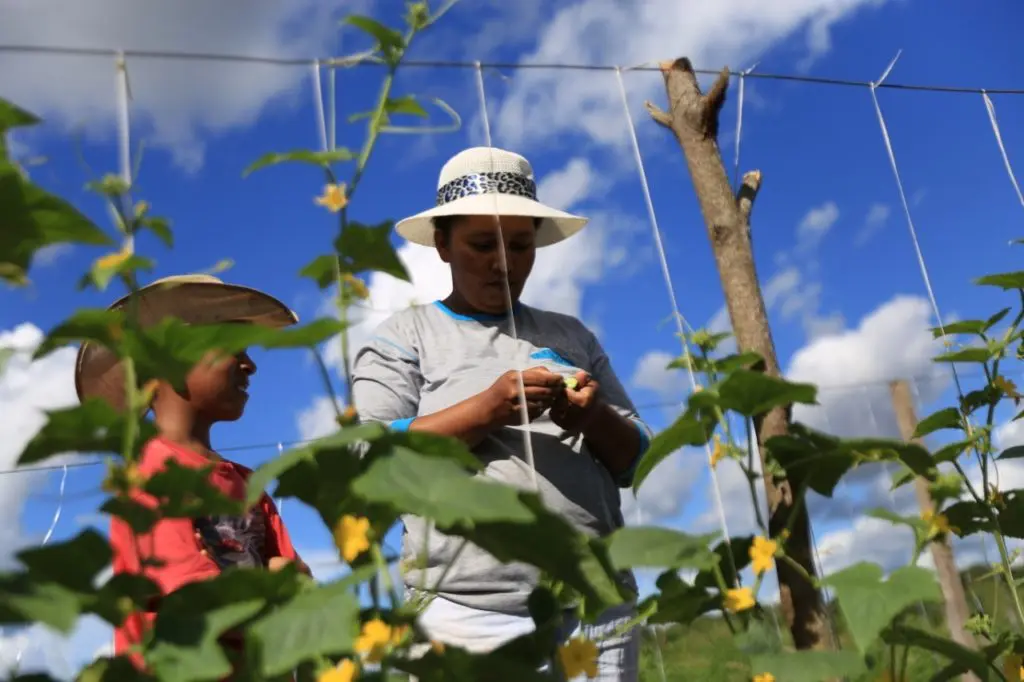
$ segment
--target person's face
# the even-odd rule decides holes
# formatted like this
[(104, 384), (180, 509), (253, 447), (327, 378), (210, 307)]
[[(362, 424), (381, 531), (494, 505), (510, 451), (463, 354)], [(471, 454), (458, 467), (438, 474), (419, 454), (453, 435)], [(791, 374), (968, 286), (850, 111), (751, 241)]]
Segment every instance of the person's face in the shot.
[(451, 266), (454, 289), (474, 308), (482, 312), (500, 314), (507, 310), (505, 283), (507, 279), (513, 302), (518, 300), (534, 264), (536, 249), (536, 230), (533, 218), (520, 216), (500, 217), (500, 232), (504, 242), (506, 268), (501, 256), (498, 221), (494, 216), (467, 216), (453, 224), (446, 239), (442, 233), (435, 234), (435, 241), (440, 258)]
[(235, 421), (241, 417), (248, 399), (249, 377), (256, 372), (256, 365), (244, 350), (234, 355), (209, 354), (206, 359), (196, 365), (186, 377), (186, 399), (195, 411), (211, 423), (222, 421)]

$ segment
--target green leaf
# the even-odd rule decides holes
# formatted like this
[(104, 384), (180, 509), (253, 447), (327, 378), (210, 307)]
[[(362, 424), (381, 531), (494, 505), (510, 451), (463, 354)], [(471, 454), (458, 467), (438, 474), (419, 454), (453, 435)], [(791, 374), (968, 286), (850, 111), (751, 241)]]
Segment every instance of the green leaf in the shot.
[(734, 411), (745, 416), (751, 417), (763, 414), (775, 408), (798, 403), (811, 405), (816, 404), (816, 389), (813, 385), (793, 383), (758, 371), (743, 369), (736, 369), (718, 387), (719, 404), (722, 408)]
[(111, 658), (104, 657), (96, 659), (83, 669), (77, 678), (75, 682), (154, 682), (154, 678), (138, 670), (126, 654)]
[(507, 521), (479, 522), (472, 525), (460, 524), (443, 532), (463, 537), (505, 563), (520, 561), (536, 567), (555, 580), (564, 582), (583, 595), (587, 614), (595, 616), (608, 607), (621, 603), (623, 599), (604, 542), (597, 538), (591, 538), (576, 530), (561, 516), (547, 509), (536, 494), (521, 492), (519, 498), (536, 519), (531, 523)]
[(672, 361), (667, 367), (671, 368), (692, 369), (692, 371), (708, 374), (712, 373), (727, 374), (738, 369), (748, 369), (762, 361), (761, 355), (752, 351), (729, 355), (719, 358), (707, 358), (697, 355), (683, 356)]
[(361, 440), (372, 441), (385, 436), (388, 430), (380, 423), (370, 423), (344, 429), (335, 434), (298, 448), (292, 449), (258, 467), (248, 479), (246, 505), (253, 505), (263, 496), (270, 482), (302, 463), (315, 463), (316, 454), (325, 450), (345, 450), (348, 446)]
[(40, 123), (41, 119), (30, 112), (21, 108), (4, 98), (0, 98), (0, 137), (9, 130), (16, 127), (26, 127), (36, 125)]
[[(58, 455), (72, 452), (89, 453), (110, 453), (119, 455), (123, 452), (125, 425), (128, 418), (125, 414), (118, 413), (110, 404), (101, 399), (92, 398), (73, 407), (47, 412), (47, 422), (25, 447), (18, 461), (19, 466), (34, 464)], [(137, 444), (144, 443), (156, 435), (156, 428), (147, 420), (136, 416)]]
[(932, 359), (936, 362), (954, 363), (961, 362), (985, 363), (993, 358), (993, 353), (989, 348), (973, 347), (938, 355)]
[(92, 590), (95, 579), (111, 562), (112, 552), (106, 539), (94, 530), (86, 529), (68, 541), (36, 547), (20, 551), (17, 555), (19, 562), (27, 568), (34, 580), (51, 582), (76, 591), (87, 592)]
[(996, 274), (984, 276), (975, 280), (975, 285), (988, 286), (993, 286), (1008, 290), (1019, 289), (1024, 288), (1024, 271), (1017, 271), (1008, 273)]
[(1004, 308), (986, 320), (962, 320), (943, 325), (942, 327), (931, 328), (934, 338), (940, 338), (944, 336), (948, 336), (960, 334), (967, 334), (982, 335), (999, 322), (1011, 311), (1011, 308)]
[(318, 256), (299, 271), (299, 276), (314, 280), (321, 290), (326, 289), (337, 282), (338, 264), (338, 257), (334, 254), (325, 254)]
[(947, 638), (906, 625), (901, 624), (887, 630), (883, 634), (884, 641), (888, 644), (896, 646), (915, 647), (936, 653), (954, 662), (959, 668), (956, 673), (960, 674), (969, 670), (977, 674), (982, 682), (992, 679), (992, 671), (986, 658), (982, 653), (967, 648)]
[(27, 573), (7, 574), (0, 573), (0, 624), (33, 624), (40, 623), (66, 634), (73, 630), (83, 609), (82, 596), (74, 591), (57, 584), (35, 579)]
[(148, 533), (160, 518), (157, 511), (134, 500), (122, 497), (115, 497), (107, 500), (100, 506), (99, 511), (106, 514), (117, 517), (125, 522), (137, 534)]
[(425, 456), (398, 445), (389, 455), (378, 458), (369, 467), (365, 473), (353, 482), (352, 491), (369, 502), (390, 505), (396, 512), (407, 513), (434, 520), (439, 528), (446, 528), (458, 524), (473, 524), (479, 522), (506, 521), (516, 523), (530, 523), (535, 517), (518, 497), (518, 491), (513, 487), (481, 480), (471, 475), (454, 462)]
[[(751, 563), (750, 550), (753, 544), (753, 535), (744, 537), (734, 537), (720, 543), (715, 547), (714, 552), (718, 558), (717, 563), (727, 585), (735, 585), (738, 581), (738, 572), (745, 568)], [(713, 571), (705, 569), (700, 571), (694, 579), (694, 586), (703, 589), (718, 589), (717, 580)]]
[(91, 181), (86, 184), (87, 189), (103, 196), (114, 198), (120, 197), (128, 192), (131, 188), (131, 183), (120, 175), (113, 173), (105, 174), (101, 179), (95, 181)]
[(358, 15), (349, 15), (342, 21), (358, 28), (376, 40), (381, 49), (386, 53), (405, 49), (405, 41), (402, 35), (394, 30), (369, 17)]
[(37, 360), (64, 346), (85, 341), (91, 341), (112, 349), (117, 347), (116, 339), (121, 336), (124, 323), (124, 315), (121, 311), (112, 310), (82, 308), (77, 310), (67, 319), (59, 324), (50, 331), (33, 353), (32, 359)]
[(961, 429), (961, 419), (959, 411), (955, 408), (949, 407), (940, 410), (926, 417), (919, 422), (914, 432), (914, 438), (921, 438), (942, 429)]
[(295, 162), (309, 164), (327, 168), (333, 163), (350, 161), (357, 158), (357, 153), (345, 148), (338, 148), (330, 151), (315, 151), (300, 149), (287, 152), (271, 152), (260, 157), (243, 171), (243, 178), (258, 170), (287, 162)]
[(694, 536), (667, 528), (651, 527), (624, 527), (617, 530), (606, 539), (611, 560), (614, 566), (619, 569), (640, 568), (685, 568), (703, 570), (712, 568), (717, 562), (718, 557), (709, 549), (709, 543), (715, 539), (717, 534)]
[(96, 593), (96, 598), (89, 609), (115, 627), (120, 626), (129, 611), (129, 604), (136, 609), (145, 611), (151, 610), (158, 601), (162, 591), (156, 583), (140, 574), (126, 573), (119, 573), (113, 575)]
[(676, 623), (688, 625), (704, 614), (721, 608), (721, 598), (708, 593), (707, 589), (692, 585), (682, 580), (676, 571), (666, 571), (660, 575), (656, 582), (659, 592), (646, 599), (639, 607), (640, 612), (650, 606), (651, 602), (656, 602), (656, 611), (647, 621), (652, 624), (659, 623)]
[(709, 441), (715, 428), (714, 419), (698, 416), (697, 410), (690, 408), (671, 425), (653, 438), (647, 450), (641, 457), (634, 474), (633, 489), (635, 494), (640, 488), (642, 483), (661, 462), (671, 454), (683, 447), (703, 445)]
[(82, 277), (78, 284), (79, 289), (83, 290), (91, 286), (104, 292), (114, 278), (136, 272), (151, 272), (155, 266), (155, 260), (145, 257), (132, 254), (118, 259), (111, 259), (107, 261), (101, 258), (94, 262), (89, 272)]
[(998, 456), (997, 459), (1001, 460), (1008, 459), (1015, 459), (1024, 457), (1024, 446), (1012, 446), (1002, 451)]
[(770, 673), (781, 682), (819, 682), (823, 680), (846, 679), (854, 679), (864, 670), (865, 665), (860, 655), (854, 652), (842, 651), (838, 652), (822, 651), (799, 651), (801, 652), (764, 654), (752, 657), (751, 670), (754, 675)]
[(412, 281), (404, 265), (399, 258), (390, 240), (394, 222), (386, 221), (373, 226), (367, 226), (357, 222), (350, 222), (335, 241), (334, 245), (339, 258), (342, 271), (356, 274), (366, 271), (382, 272), (403, 281)]
[(298, 593), (290, 601), (258, 619), (248, 630), (248, 634), (258, 646), (259, 671), (266, 675), (276, 675), (292, 670), (300, 663), (320, 656), (344, 654), (352, 650), (353, 640), (358, 631), (359, 604), (349, 585), (341, 583), (322, 586)]
[(953, 504), (942, 511), (952, 528), (955, 528), (957, 536), (964, 537), (979, 532), (991, 532), (994, 528), (986, 506), (974, 501), (962, 501)]
[(883, 569), (876, 564), (861, 562), (824, 578), (821, 582), (833, 589), (855, 644), (862, 655), (867, 653), (879, 636), (895, 617), (907, 607), (919, 601), (942, 601), (942, 595), (934, 574), (929, 570), (915, 566), (902, 567), (892, 572), (887, 580), (883, 580)]
[(34, 254), (44, 247), (55, 244), (70, 243), (97, 245), (108, 245), (113, 242), (104, 232), (70, 204), (26, 180), (14, 164), (0, 160), (0, 206), (4, 207), (0, 222), (0, 278), (15, 284), (23, 283)]
[(169, 459), (164, 468), (146, 480), (142, 490), (160, 500), (160, 513), (163, 518), (197, 518), (203, 516), (223, 514), (230, 515), (240, 515), (243, 511), (243, 504), (227, 496), (211, 483), (209, 477), (214, 465), (198, 468), (194, 468), (183, 466)]
[(397, 98), (388, 98), (385, 103), (384, 110), (389, 114), (406, 114), (425, 118), (429, 117), (426, 111), (413, 95), (407, 95)]
[(920, 516), (903, 516), (884, 508), (875, 508), (867, 511), (867, 515), (874, 518), (887, 521), (897, 526), (904, 526), (910, 529), (914, 537), (915, 543), (915, 555), (920, 552), (929, 538), (929, 524), (924, 521)]

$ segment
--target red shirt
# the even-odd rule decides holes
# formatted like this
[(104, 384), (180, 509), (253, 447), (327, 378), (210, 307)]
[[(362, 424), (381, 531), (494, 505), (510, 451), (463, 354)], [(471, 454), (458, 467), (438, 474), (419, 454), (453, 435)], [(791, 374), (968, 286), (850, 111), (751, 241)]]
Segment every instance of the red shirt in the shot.
[[(113, 554), (113, 573), (141, 573), (156, 583), (164, 596), (186, 584), (218, 576), (224, 563), (232, 563), (231, 556), (244, 557), (246, 552), (239, 552), (233, 537), (226, 540), (229, 552), (225, 555), (206, 545), (207, 554), (196, 537), (196, 527), (191, 519), (168, 518), (158, 521), (148, 533), (135, 535), (127, 523), (114, 516), (111, 521), (110, 541)], [(245, 527), (257, 527), (263, 535), (251, 544), (258, 547), (264, 566), (269, 558), (278, 556), (294, 560), (297, 556), (277, 509), (269, 495), (264, 494), (251, 513), (260, 515), (259, 523), (244, 522)], [(171, 458), (179, 465), (194, 468), (209, 466), (212, 460), (159, 436), (146, 444), (137, 470), (146, 478), (162, 470), (166, 461)], [(210, 483), (232, 498), (240, 500), (245, 498), (247, 480), (253, 471), (237, 463), (221, 460), (214, 463)], [(115, 654), (123, 653), (130, 647), (141, 642), (145, 633), (152, 625), (156, 616), (156, 612), (134, 612), (115, 631)], [(133, 494), (134, 501), (156, 508), (157, 502), (152, 496), (139, 492)], [(142, 559), (157, 559), (164, 563), (160, 567), (142, 566)], [(133, 654), (131, 659), (141, 668), (143, 664), (141, 655)]]

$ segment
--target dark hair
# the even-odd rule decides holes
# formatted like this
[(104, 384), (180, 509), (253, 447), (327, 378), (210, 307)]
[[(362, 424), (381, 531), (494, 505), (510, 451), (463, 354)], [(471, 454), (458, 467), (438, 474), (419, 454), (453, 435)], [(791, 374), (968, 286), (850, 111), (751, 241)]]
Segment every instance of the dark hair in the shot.
[[(446, 215), (444, 216), (437, 216), (431, 219), (434, 228), (442, 233), (446, 242), (450, 234), (452, 228), (459, 222), (468, 218), (464, 215)], [(535, 229), (539, 228), (544, 219), (536, 217), (533, 220)]]

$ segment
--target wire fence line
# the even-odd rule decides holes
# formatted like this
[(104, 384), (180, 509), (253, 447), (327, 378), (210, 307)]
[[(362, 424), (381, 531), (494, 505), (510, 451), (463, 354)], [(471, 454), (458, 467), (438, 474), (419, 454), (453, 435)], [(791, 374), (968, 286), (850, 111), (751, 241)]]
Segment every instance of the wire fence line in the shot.
[[(162, 50), (123, 49), (44, 45), (6, 44), (0, 46), (0, 54), (34, 54), (59, 56), (100, 57), (186, 61), (213, 61), (294, 67), (318, 64), (325, 68), (383, 66), (380, 60), (363, 54), (352, 57), (300, 57)], [(1024, 88), (984, 88), (973, 86), (962, 86), (888, 82), (883, 83), (845, 78), (751, 71), (729, 70), (731, 76), (764, 80), (784, 81), (823, 85), (983, 95), (1024, 95)], [(661, 69), (654, 61), (627, 67), (619, 65), (540, 62), (489, 62), (421, 59), (402, 61), (403, 68), (470, 69), (480, 68), (502, 70), (546, 70), (608, 72), (624, 71), (657, 72)], [(723, 69), (697, 68), (694, 73), (704, 75), (718, 75)]]

